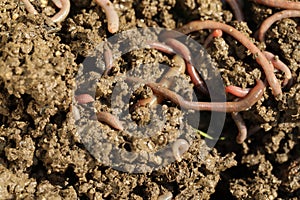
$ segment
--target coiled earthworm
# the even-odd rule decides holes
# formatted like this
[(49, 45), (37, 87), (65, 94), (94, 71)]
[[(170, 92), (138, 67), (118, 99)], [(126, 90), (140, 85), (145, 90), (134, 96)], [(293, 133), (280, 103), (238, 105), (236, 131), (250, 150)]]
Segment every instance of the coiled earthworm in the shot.
[[(60, 8), (60, 11), (54, 15), (51, 19), (54, 22), (62, 22), (68, 15), (70, 11), (70, 1), (68, 0), (53, 0), (54, 4)], [(39, 13), (36, 10), (29, 1), (30, 0), (22, 0), (25, 5), (26, 10), (30, 13), (35, 14)]]
[(239, 22), (244, 20), (243, 12), (242, 11), (239, 4), (238, 4), (237, 0), (226, 0), (226, 1), (230, 6), (231, 7), (235, 17), (238, 22), (239, 20)]
[[(272, 93), (276, 96), (281, 96), (282, 94), (281, 86), (274, 73), (274, 68), (269, 62), (264, 55), (253, 42), (250, 41), (249, 38), (239, 31), (231, 26), (230, 26), (226, 24), (209, 20), (203, 21), (202, 21), (196, 20), (198, 21), (193, 21), (177, 29), (177, 31), (178, 31), (184, 34), (188, 34), (195, 31), (205, 29), (220, 29), (225, 32), (232, 36), (242, 44), (252, 53), (256, 60), (258, 64), (260, 64), (264, 71), (268, 82), (270, 86), (272, 89)], [(175, 38), (180, 36), (182, 35), (173, 31), (169, 32), (170, 31), (166, 31), (159, 36), (163, 39), (166, 38)]]
[(225, 90), (226, 92), (231, 94), (237, 97), (242, 98), (246, 96), (249, 93), (250, 89), (248, 88), (244, 88), (246, 89), (236, 86), (231, 85), (226, 87), (225, 86)]
[(114, 128), (121, 131), (124, 129), (122, 124), (120, 120), (115, 116), (108, 112), (104, 112), (100, 111), (98, 113), (97, 111), (96, 117), (97, 115), (97, 120), (101, 122), (103, 122), (107, 124), (113, 128)]
[(77, 95), (76, 94), (75, 99), (78, 103), (79, 104), (84, 104), (88, 103), (93, 102), (95, 101), (93, 97), (91, 95), (87, 94), (79, 94), (81, 95)]
[[(170, 68), (164, 76), (159, 83), (161, 85), (164, 87), (168, 88), (170, 87), (172, 82), (171, 82), (170, 78), (176, 76), (180, 74), (184, 74), (186, 66), (184, 60), (179, 55), (175, 55), (173, 58), (173, 63), (174, 61), (175, 66)], [(142, 106), (150, 105), (149, 106), (149, 107), (153, 106), (162, 102), (163, 98), (160, 96), (153, 95), (152, 97), (145, 99), (139, 100), (137, 104), (133, 107)]]
[[(270, 27), (271, 27), (273, 23), (280, 20), (284, 18), (296, 17), (300, 17), (300, 10), (285, 10), (278, 12), (269, 17), (263, 21), (258, 31), (258, 37), (259, 41), (263, 42), (265, 39), (265, 34)], [(300, 5), (300, 2), (297, 3)], [(294, 3), (296, 3), (295, 1)]]
[(108, 0), (93, 0), (104, 10), (108, 23), (108, 30), (110, 33), (114, 33), (118, 31), (119, 29), (119, 17), (112, 3)]
[(300, 2), (296, 2), (284, 0), (253, 0), (253, 2), (264, 5), (277, 8), (290, 9), (295, 9), (300, 10)]
[(188, 150), (190, 146), (188, 142), (184, 139), (177, 139), (173, 144), (172, 148), (173, 154), (174, 158), (175, 156), (176, 161), (180, 162), (182, 159), (182, 155)]
[(153, 91), (155, 93), (162, 96), (185, 109), (190, 109), (204, 111), (230, 112), (238, 112), (246, 110), (256, 103), (262, 96), (265, 88), (265, 84), (261, 80), (257, 80), (257, 82), (256, 86), (252, 89), (250, 91), (245, 98), (237, 102), (198, 102), (186, 101), (183, 97), (168, 89), (163, 87), (160, 85), (156, 83), (147, 83), (146, 85), (150, 87)]
[[(275, 68), (283, 72), (284, 72), (285, 79), (283, 81), (283, 86), (286, 86), (288, 84), (292, 77), (291, 71), (290, 70), (285, 63), (284, 64), (281, 60), (277, 59), (275, 55), (270, 52), (266, 51), (263, 52), (267, 59), (270, 60), (274, 67)], [(300, 12), (299, 13), (300, 15)]]
[(196, 88), (200, 91), (205, 94), (207, 94), (209, 93), (207, 89), (207, 87), (205, 83), (198, 73), (194, 66), (191, 64), (193, 64), (192, 60), (191, 53), (186, 45), (175, 39), (171, 38), (167, 38), (167, 39), (163, 41), (169, 46), (174, 49), (174, 51), (183, 57), (186, 61), (186, 69), (191, 79), (191, 80), (195, 87)]

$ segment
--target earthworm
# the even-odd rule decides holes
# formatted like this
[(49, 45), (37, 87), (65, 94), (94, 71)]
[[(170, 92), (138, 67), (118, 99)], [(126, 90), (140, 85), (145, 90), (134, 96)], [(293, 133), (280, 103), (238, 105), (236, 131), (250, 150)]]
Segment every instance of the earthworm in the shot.
[[(283, 81), (283, 86), (286, 86), (288, 84), (292, 77), (291, 71), (290, 70), (285, 63), (284, 63), (280, 60), (273, 54), (271, 52), (265, 51), (263, 52), (267, 59), (270, 60), (274, 67), (275, 68), (283, 72), (284, 72), (285, 79)], [(299, 13), (300, 15), (300, 12)]]
[(94, 102), (94, 99), (91, 95), (87, 94), (79, 94), (81, 95), (77, 95), (76, 94), (75, 99), (78, 103), (79, 104), (84, 104), (92, 102)]
[(148, 44), (150, 48), (153, 48), (160, 51), (164, 52), (168, 54), (176, 54), (176, 53), (173, 48), (172, 48), (165, 44), (160, 42), (149, 41), (147, 44)]
[(265, 84), (261, 80), (257, 80), (257, 83), (255, 87), (251, 89), (245, 98), (237, 102), (200, 102), (186, 101), (183, 97), (168, 89), (163, 87), (160, 85), (156, 83), (147, 83), (146, 85), (150, 87), (151, 88), (153, 92), (166, 98), (185, 109), (190, 109), (204, 111), (230, 112), (238, 112), (243, 111), (249, 108), (257, 102), (262, 96), (265, 88)]
[(113, 66), (113, 57), (111, 49), (106, 45), (104, 46), (104, 50), (103, 57), (104, 55), (105, 68), (104, 75), (108, 75), (110, 72)]
[(118, 31), (119, 29), (119, 17), (112, 3), (108, 0), (93, 0), (104, 10), (108, 23), (108, 30), (110, 33), (114, 33)]
[[(249, 38), (239, 31), (231, 26), (230, 26), (226, 24), (209, 20), (203, 21), (196, 20), (189, 23), (177, 29), (177, 31), (178, 31), (184, 34), (188, 34), (195, 31), (205, 29), (220, 29), (225, 32), (232, 36), (247, 48), (254, 56), (258, 64), (260, 64), (265, 73), (267, 80), (269, 84), (272, 89), (272, 93), (276, 96), (281, 96), (282, 93), (281, 86), (274, 73), (274, 68), (269, 62), (265, 56), (258, 48), (254, 43), (249, 40)], [(166, 31), (159, 36), (162, 38), (175, 38), (181, 36), (181, 34), (174, 32)]]
[(68, 15), (70, 11), (70, 1), (68, 0), (60, 0), (61, 4), (61, 6), (60, 11), (51, 18), (52, 21), (55, 22), (62, 22)]
[(231, 94), (237, 97), (243, 98), (244, 97), (248, 94), (250, 90), (249, 88), (244, 88), (246, 89), (236, 86), (231, 85), (226, 87), (225, 86), (225, 90), (226, 92)]
[(122, 124), (120, 120), (115, 116), (108, 112), (104, 112), (100, 111), (98, 113), (97, 111), (96, 117), (97, 115), (97, 120), (101, 122), (103, 122), (116, 129), (122, 131), (124, 129)]
[(34, 7), (29, 0), (22, 0), (25, 6), (26, 10), (30, 13), (34, 14), (38, 14), (38, 13)]
[[(185, 68), (186, 68), (184, 60), (179, 55), (175, 55), (173, 58), (173, 62), (175, 63), (175, 66), (170, 68), (166, 74), (164, 76), (159, 83), (160, 84), (165, 87), (167, 88), (170, 87), (171, 83), (170, 78), (180, 74), (182, 74), (185, 72)], [(152, 97), (145, 99), (139, 100), (137, 104), (133, 107), (140, 106), (145, 106), (148, 104), (150, 107), (161, 103), (163, 99), (161, 96), (159, 96), (153, 95)]]
[(213, 38), (217, 38), (221, 37), (223, 33), (222, 30), (218, 29), (214, 29), (216, 30), (213, 30), (205, 40), (203, 44), (203, 47), (206, 48), (207, 48), (209, 43), (211, 42)]
[(230, 6), (231, 7), (235, 17), (238, 22), (239, 20), (239, 22), (244, 20), (243, 12), (242, 11), (239, 4), (238, 4), (237, 0), (226, 0), (226, 1)]
[[(285, 10), (278, 12), (269, 17), (263, 21), (258, 31), (258, 37), (259, 41), (263, 42), (265, 39), (265, 34), (270, 27), (271, 27), (273, 23), (280, 20), (284, 18), (296, 17), (300, 17), (300, 10)], [(300, 2), (298, 2), (298, 3), (300, 7)], [(297, 2), (292, 2), (295, 3)]]
[(194, 66), (192, 64), (191, 52), (189, 51), (188, 47), (184, 45), (184, 44), (177, 40), (172, 38), (167, 38), (164, 42), (172, 48), (180, 55), (186, 60), (186, 70), (190, 77), (192, 82), (196, 88), (202, 92), (202, 93), (207, 94), (209, 93), (207, 89), (207, 87), (205, 83), (198, 73)]
[(173, 154), (174, 158), (175, 156), (176, 161), (181, 162), (182, 158), (182, 155), (188, 150), (190, 146), (188, 142), (184, 139), (177, 139), (173, 144), (172, 148)]
[(158, 196), (157, 200), (171, 200), (173, 198), (173, 194), (171, 192), (167, 192), (163, 194), (159, 196)]
[[(236, 137), (236, 142), (239, 144), (243, 143), (244, 141), (247, 137), (247, 128), (243, 119), (240, 113), (238, 112), (233, 112), (232, 111), (231, 116), (235, 123), (238, 129), (238, 135)], [(235, 102), (239, 100), (238, 98), (233, 101)]]
[(243, 143), (244, 141), (247, 137), (247, 128), (243, 119), (240, 113), (236, 112), (232, 112), (231, 114), (232, 118), (234, 121), (238, 129), (238, 135), (236, 137), (236, 142), (239, 144)]
[(253, 0), (253, 2), (260, 4), (261, 4), (272, 7), (286, 9), (291, 9), (289, 10), (295, 9), (300, 10), (300, 2), (296, 2), (284, 0)]
[[(60, 11), (54, 15), (51, 19), (54, 22), (60, 22), (64, 20), (67, 16), (69, 14), (70, 8), (70, 1), (68, 0), (53, 0), (54, 4), (60, 8)], [(38, 13), (34, 7), (32, 5), (29, 0), (22, 0), (25, 5), (26, 10), (30, 13), (34, 14), (38, 14)], [(57, 2), (61, 1), (60, 2), (60, 3)]]

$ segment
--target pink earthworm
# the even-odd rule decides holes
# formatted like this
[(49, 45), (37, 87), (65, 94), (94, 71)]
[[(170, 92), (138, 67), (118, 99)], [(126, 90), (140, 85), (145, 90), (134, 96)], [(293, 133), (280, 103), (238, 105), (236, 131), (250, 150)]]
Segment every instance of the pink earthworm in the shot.
[(113, 67), (113, 57), (111, 49), (107, 46), (109, 45), (105, 45), (104, 50), (103, 57), (104, 55), (105, 68), (104, 75), (108, 75)]
[(251, 107), (253, 105), (259, 100), (260, 100), (263, 95), (264, 89), (265, 89), (265, 85), (262, 80), (257, 80), (257, 83), (255, 87), (251, 89), (245, 98), (244, 98), (237, 102), (200, 102), (186, 101), (183, 97), (168, 89), (163, 87), (160, 85), (156, 83), (147, 83), (146, 85), (150, 87), (154, 93), (155, 93), (162, 96), (166, 99), (168, 99), (174, 103), (185, 109), (189, 109), (202, 111), (206, 111), (229, 112), (237, 112), (244, 111)]
[(225, 86), (225, 90), (226, 92), (231, 94), (237, 97), (243, 98), (244, 97), (248, 94), (250, 90), (249, 88), (244, 88), (246, 89), (236, 86), (231, 85), (226, 87)]
[(63, 5), (62, 4), (61, 0), (52, 0), (52, 1), (55, 5), (56, 7), (61, 8), (62, 8)]
[(81, 95), (77, 95), (76, 94), (75, 99), (78, 103), (79, 104), (84, 104), (88, 103), (93, 102), (95, 101), (93, 97), (91, 95), (87, 94), (79, 94)]
[[(51, 19), (54, 22), (61, 22), (66, 18), (70, 11), (70, 2), (69, 0), (54, 0), (54, 4), (58, 6), (59, 7), (60, 5), (60, 11), (54, 15)], [(21, 0), (24, 2), (25, 6), (25, 7), (29, 13), (35, 14), (39, 13), (36, 10), (29, 1), (30, 0)], [(60, 1), (60, 3), (58, 2)]]
[[(276, 77), (274, 72), (274, 68), (269, 62), (265, 56), (252, 41), (250, 41), (248, 37), (233, 27), (226, 24), (209, 20), (203, 21), (196, 20), (189, 23), (177, 29), (177, 31), (178, 31), (184, 34), (188, 34), (195, 31), (205, 29), (220, 29), (228, 34), (232, 36), (242, 44), (252, 53), (256, 60), (258, 64), (260, 64), (265, 73), (267, 80), (269, 84), (272, 89), (272, 93), (277, 97), (282, 95), (281, 85), (280, 84)], [(167, 32), (162, 33), (160, 37), (163, 39), (166, 38), (175, 38), (180, 36), (182, 35), (173, 31), (169, 32), (170, 31), (165, 31)]]
[(119, 29), (119, 17), (112, 3), (108, 0), (93, 0), (104, 10), (108, 23), (108, 30), (110, 33), (114, 33), (118, 31)]
[(176, 161), (181, 162), (182, 158), (182, 155), (188, 150), (190, 146), (188, 142), (184, 139), (177, 139), (173, 144), (172, 148), (173, 154), (174, 158), (175, 156)]
[(150, 48), (154, 48), (155, 49), (166, 53), (171, 55), (176, 54), (175, 50), (169, 46), (163, 43), (159, 42), (150, 41), (146, 43), (148, 44)]
[(222, 30), (218, 29), (214, 29), (216, 30), (213, 30), (205, 40), (203, 44), (203, 47), (206, 48), (207, 48), (209, 43), (214, 39), (212, 38), (218, 38), (222, 36), (223, 34)]
[(238, 133), (237, 137), (236, 138), (236, 142), (239, 144), (243, 143), (244, 141), (247, 137), (247, 128), (243, 119), (240, 113), (236, 112), (232, 112), (231, 114), (232, 118), (234, 121), (237, 127), (239, 132)]
[(277, 59), (275, 55), (270, 52), (266, 51), (263, 52), (267, 59), (270, 60), (274, 67), (275, 68), (283, 72), (284, 72), (284, 74), (285, 78), (283, 82), (283, 86), (286, 86), (292, 78), (292, 75), (290, 70), (285, 63), (284, 64), (281, 60)]
[(171, 38), (167, 38), (167, 39), (163, 41), (169, 46), (174, 49), (175, 53), (176, 52), (183, 57), (186, 61), (186, 69), (191, 79), (191, 80), (195, 87), (196, 88), (204, 94), (208, 94), (209, 93), (207, 89), (207, 87), (205, 83), (198, 73), (194, 66), (192, 64), (191, 52), (189, 51), (188, 47), (179, 41), (175, 39)]
[(118, 117), (115, 116), (108, 112), (104, 112), (100, 111), (96, 114), (98, 122), (103, 122), (110, 126), (110, 127), (115, 128), (115, 129), (120, 131), (124, 130), (123, 126), (121, 122), (118, 118)]
[[(265, 34), (270, 27), (271, 27), (273, 23), (280, 20), (284, 18), (296, 17), (300, 17), (300, 10), (284, 10), (279, 12), (278, 12), (269, 17), (265, 20), (262, 23), (258, 31), (258, 37), (259, 41), (263, 42), (265, 39)], [(298, 3), (300, 7), (300, 2), (298, 2)], [(292, 2), (295, 3), (297, 2)]]
[(226, 1), (230, 6), (231, 7), (235, 17), (238, 22), (239, 20), (239, 22), (244, 20), (243, 12), (242, 11), (239, 4), (238, 4), (237, 0), (226, 0)]
[(284, 0), (253, 0), (253, 2), (264, 5), (277, 8), (288, 9), (292, 10), (293, 9), (300, 10), (300, 2), (296, 2)]

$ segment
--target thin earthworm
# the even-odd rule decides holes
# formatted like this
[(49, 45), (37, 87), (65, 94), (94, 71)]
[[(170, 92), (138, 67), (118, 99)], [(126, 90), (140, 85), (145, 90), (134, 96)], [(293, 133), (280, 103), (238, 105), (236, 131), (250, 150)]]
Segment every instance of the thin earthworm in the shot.
[(244, 97), (249, 93), (250, 89), (251, 88), (244, 88), (246, 89), (236, 86), (231, 85), (226, 87), (225, 86), (225, 90), (226, 92), (231, 94), (237, 97), (243, 98)]
[(120, 120), (115, 116), (108, 112), (104, 112), (100, 111), (96, 114), (98, 122), (103, 122), (116, 129), (122, 131), (124, 129), (122, 124)]
[(79, 94), (81, 95), (77, 95), (76, 94), (75, 99), (78, 103), (79, 104), (84, 104), (92, 102), (94, 102), (94, 99), (91, 95), (87, 94)]
[(68, 15), (70, 11), (70, 0), (60, 0), (61, 4), (61, 6), (60, 11), (51, 18), (52, 21), (55, 22), (62, 22)]
[(184, 139), (177, 139), (173, 144), (172, 148), (173, 154), (174, 158), (175, 156), (176, 161), (180, 162), (182, 159), (182, 155), (188, 150), (190, 146), (188, 142)]
[(247, 137), (247, 128), (243, 119), (240, 113), (236, 112), (232, 112), (231, 114), (232, 118), (234, 121), (238, 129), (238, 135), (236, 137), (236, 142), (239, 144), (243, 143), (244, 141)]
[(204, 111), (230, 112), (238, 112), (246, 110), (256, 103), (262, 96), (265, 88), (265, 84), (261, 80), (257, 80), (257, 83), (255, 87), (250, 90), (246, 97), (241, 100), (237, 102), (198, 102), (186, 101), (183, 97), (168, 89), (163, 87), (160, 85), (156, 83), (147, 83), (146, 85), (150, 87), (154, 93), (155, 93), (162, 96), (183, 108), (188, 109)]
[(173, 48), (172, 48), (169, 46), (165, 44), (160, 42), (150, 41), (148, 43), (147, 41), (147, 46), (148, 44), (150, 48), (153, 48), (160, 51), (164, 52), (168, 54), (176, 54), (176, 53)]
[[(278, 12), (269, 17), (263, 21), (258, 31), (258, 37), (259, 41), (263, 42), (265, 39), (265, 34), (270, 27), (271, 27), (273, 23), (280, 20), (284, 18), (296, 17), (300, 17), (300, 10), (285, 10)], [(296, 3), (295, 1), (294, 3)], [(300, 5), (300, 2), (299, 3)]]
[[(176, 76), (180, 74), (184, 74), (186, 66), (183, 58), (182, 58), (178, 55), (174, 55), (173, 60), (173, 61), (175, 64), (175, 66), (170, 68), (166, 74), (164, 76), (159, 83), (161, 85), (164, 87), (168, 88), (170, 87), (172, 83), (170, 79), (172, 77)], [(157, 104), (160, 104), (163, 100), (164, 99), (160, 96), (153, 95), (152, 97), (145, 99), (139, 100), (135, 106), (134, 107), (140, 106), (144, 106), (148, 105), (151, 107)]]
[(104, 75), (108, 75), (110, 72), (113, 66), (113, 57), (111, 49), (107, 46), (109, 45), (105, 45), (104, 47), (104, 51), (103, 56), (104, 56), (105, 68)]
[(288, 84), (292, 77), (291, 71), (290, 70), (285, 63), (284, 64), (281, 60), (277, 59), (275, 55), (270, 52), (266, 51), (263, 52), (267, 59), (270, 60), (274, 67), (275, 68), (283, 72), (284, 72), (285, 79), (283, 81), (283, 86), (286, 86)]
[(289, 10), (295, 9), (300, 10), (300, 2), (296, 2), (284, 0), (253, 0), (253, 2), (264, 5), (272, 7), (286, 9), (291, 9)]
[(212, 38), (217, 38), (221, 37), (223, 33), (222, 30), (218, 29), (214, 29), (216, 30), (213, 30), (205, 40), (203, 44), (203, 47), (206, 48), (207, 48), (209, 43), (214, 39)]
[(110, 33), (114, 33), (118, 31), (119, 29), (119, 17), (112, 3), (108, 0), (93, 0), (104, 10), (108, 23), (108, 30)]
[(186, 60), (186, 69), (191, 79), (191, 80), (195, 87), (203, 93), (205, 94), (209, 94), (207, 87), (205, 83), (198, 73), (194, 66), (192, 64), (191, 52), (189, 51), (188, 47), (184, 45), (184, 44), (177, 40), (172, 38), (167, 38), (164, 42), (172, 48), (180, 55)]
[(34, 14), (38, 14), (38, 13), (34, 7), (29, 0), (22, 0), (25, 6), (26, 10), (30, 13)]
[[(51, 19), (54, 22), (60, 22), (64, 20), (67, 16), (69, 14), (70, 8), (70, 1), (68, 0), (59, 0), (60, 1), (60, 5), (58, 2), (58, 0), (56, 0), (54, 2), (54, 4), (60, 6), (60, 11), (54, 15)], [(38, 12), (36, 10), (29, 1), (30, 0), (21, 0), (24, 2), (26, 10), (30, 13), (34, 14), (38, 14)]]
[(236, 19), (236, 20), (240, 22), (244, 20), (243, 12), (242, 11), (239, 4), (238, 4), (237, 0), (226, 0), (226, 1), (230, 6), (231, 7), (233, 12)]
[[(250, 41), (249, 38), (239, 31), (231, 26), (230, 26), (226, 24), (209, 20), (203, 21), (196, 20), (198, 21), (193, 21), (177, 29), (177, 31), (178, 31), (184, 34), (188, 34), (195, 31), (205, 29), (220, 29), (225, 32), (232, 36), (247, 48), (254, 56), (258, 64), (260, 64), (264, 71), (268, 82), (270, 86), (272, 89), (272, 93), (276, 96), (281, 96), (282, 94), (281, 86), (274, 73), (274, 68), (269, 62), (264, 55), (253, 42)], [(182, 34), (177, 33), (173, 31), (166, 31), (159, 36), (163, 39), (166, 38), (175, 38), (181, 36)]]

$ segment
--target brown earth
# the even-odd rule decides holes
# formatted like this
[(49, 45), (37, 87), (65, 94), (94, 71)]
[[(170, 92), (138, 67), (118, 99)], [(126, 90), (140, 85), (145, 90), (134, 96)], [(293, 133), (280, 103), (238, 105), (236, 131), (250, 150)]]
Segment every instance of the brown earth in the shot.
[[(267, 33), (265, 45), (255, 42), (261, 49), (266, 49), (277, 55), (291, 69), (293, 77), (292, 84), (283, 90), (283, 97), (279, 100), (274, 98), (269, 87), (265, 92), (263, 98), (249, 110), (241, 113), (250, 131), (258, 128), (241, 146), (235, 142), (237, 130), (229, 114), (219, 141), (211, 152), (203, 159), (201, 152), (207, 148), (204, 138), (195, 132), (188, 124), (184, 124), (184, 129), (191, 137), (186, 138), (180, 135), (177, 127), (183, 114), (175, 105), (168, 102), (162, 108), (167, 117), (168, 125), (151, 138), (135, 137), (123, 131), (119, 132), (102, 123), (92, 124), (102, 131), (104, 136), (97, 138), (93, 131), (87, 132), (85, 139), (80, 139), (74, 119), (73, 93), (82, 64), (99, 43), (113, 35), (108, 32), (105, 14), (93, 1), (72, 1), (70, 14), (67, 19), (60, 24), (53, 24), (48, 17), (56, 12), (55, 7), (50, 1), (45, 8), (38, 0), (34, 5), (41, 14), (35, 16), (27, 13), (23, 5), (18, 1), (1, 0), (0, 5), (0, 178), (0, 199), (165, 199), (171, 193), (174, 199), (297, 199), (300, 194), (300, 94), (300, 34), (296, 19), (285, 19), (274, 24)], [(249, 1), (244, 2), (246, 22), (236, 22), (229, 6), (218, 0), (206, 0), (124, 1), (118, 0), (113, 2), (120, 17), (120, 32), (137, 27), (160, 27), (173, 29), (195, 19), (210, 19), (230, 24), (246, 34), (254, 41), (255, 32), (263, 20), (279, 10), (255, 4)], [(180, 162), (173, 162), (160, 169), (145, 173), (135, 174), (118, 171), (99, 162), (91, 152), (100, 154), (101, 158), (110, 162), (110, 148), (96, 143), (91, 149), (83, 143), (97, 140), (101, 142), (104, 137), (116, 145), (139, 151), (152, 152), (175, 140), (180, 136), (193, 143)], [(95, 106), (97, 110), (112, 111), (108, 100), (119, 77), (132, 69), (146, 77), (160, 78), (165, 71), (157, 67), (159, 63), (173, 66), (172, 57), (152, 49), (144, 49), (130, 52), (114, 61), (114, 67), (110, 75), (101, 77), (101, 69), (95, 67), (90, 76), (90, 80), (98, 78)], [(213, 59), (214, 65), (220, 69), (225, 85), (235, 85), (243, 87), (253, 87), (256, 78), (265, 76), (260, 67), (242, 45), (226, 34), (222, 37), (215, 39), (207, 49)], [(191, 85), (186, 75), (180, 75), (175, 78), (176, 87), (171, 88), (191, 100)], [(132, 113), (132, 118), (139, 124), (146, 124), (152, 115), (149, 108), (140, 108)], [(129, 97), (133, 103), (152, 94), (150, 89), (142, 85)], [(154, 158), (142, 157), (137, 159), (142, 163), (147, 159), (158, 164), (167, 160), (161, 155)], [(210, 31), (205, 30), (193, 38), (202, 44)], [(128, 96), (126, 83), (119, 87), (120, 94), (124, 97)], [(118, 109), (128, 108), (121, 99), (117, 99)], [(152, 68), (140, 69), (140, 64), (148, 64)], [(92, 92), (93, 88), (82, 86), (83, 91)], [(275, 75), (282, 81), (283, 75), (279, 72)], [(196, 128), (208, 128), (205, 123)], [(152, 130), (142, 130), (146, 133)]]

